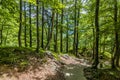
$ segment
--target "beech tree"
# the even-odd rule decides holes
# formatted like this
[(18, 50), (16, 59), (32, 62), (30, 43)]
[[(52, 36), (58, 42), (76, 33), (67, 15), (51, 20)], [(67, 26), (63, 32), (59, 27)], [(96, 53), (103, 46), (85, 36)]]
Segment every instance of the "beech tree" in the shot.
[(37, 29), (36, 27), (37, 37), (36, 35), (37, 39), (37, 43), (35, 44), (37, 44), (36, 51), (39, 52), (40, 45), (39, 32), (39, 16), (38, 18), (39, 14), (39, 0), (36, 0), (36, 5), (37, 3), (36, 8), (36, 25)]
[(41, 47), (44, 48), (44, 23), (45, 25), (44, 18), (44, 3), (42, 1), (42, 36), (41, 43)]
[(29, 27), (30, 25), (29, 30), (29, 39), (30, 43), (29, 41), (29, 46), (32, 47), (32, 27), (31, 14), (32, 14), (31, 11), (31, 6), (32, 8), (31, 3), (29, 3)]
[(93, 65), (94, 68), (98, 68), (97, 67), (99, 63), (99, 57), (98, 59), (99, 50), (99, 6), (100, 0), (96, 0), (96, 4), (95, 15), (95, 33), (96, 31), (95, 35), (96, 33), (95, 38), (95, 59)]
[(24, 39), (25, 47), (27, 47), (27, 38), (26, 35), (27, 37), (27, 33), (26, 30), (27, 32), (26, 25), (26, 2), (24, 2)]
[(117, 22), (118, 20), (117, 19), (118, 13), (117, 0), (115, 0), (114, 3), (114, 22), (115, 32), (114, 30), (115, 36), (115, 48), (114, 52), (115, 50), (113, 57), (112, 64), (112, 68), (115, 68), (115, 64), (117, 66), (119, 66), (119, 49), (120, 51), (119, 46), (119, 41), (118, 28)]
[[(62, 53), (63, 49), (63, 14), (64, 16), (63, 12), (63, 8), (62, 10), (61, 17), (61, 21), (60, 34), (60, 50)], [(62, 0), (62, 4), (63, 4), (63, 0)]]
[[(118, 0), (112, 1), (114, 0), (64, 0), (18, 0), (0, 0), (0, 46), (12, 46), (27, 47), (34, 48), (38, 52), (43, 49), (43, 50), (47, 49), (48, 50), (54, 51), (58, 53), (60, 52), (65, 53), (70, 53), (76, 55), (78, 58), (80, 54), (81, 55), (86, 56), (93, 57), (94, 62), (93, 63), (93, 67), (97, 68), (97, 66), (101, 60), (99, 60), (100, 56), (104, 56), (104, 58), (106, 54), (111, 60), (111, 64), (113, 68), (116, 67), (116, 69), (119, 65), (119, 26), (120, 18), (119, 20), (120, 14), (120, 1)], [(12, 5), (9, 4), (14, 4)]]
[(18, 42), (20, 48), (22, 45), (21, 41), (21, 37), (22, 25), (22, 0), (20, 0), (20, 22), (19, 27), (18, 38)]

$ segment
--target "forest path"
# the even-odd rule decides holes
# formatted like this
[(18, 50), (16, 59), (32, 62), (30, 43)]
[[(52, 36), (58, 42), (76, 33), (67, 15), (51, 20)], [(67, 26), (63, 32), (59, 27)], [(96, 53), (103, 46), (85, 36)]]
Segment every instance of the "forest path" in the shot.
[(84, 72), (83, 71), (84, 67), (79, 65), (67, 65), (65, 69), (63, 71), (65, 75), (65, 79), (68, 80), (86, 80), (86, 78), (84, 76)]
[(89, 66), (91, 66), (87, 64), (87, 60), (83, 59), (79, 59), (74, 57), (72, 57), (66, 54), (64, 55), (63, 55), (60, 57), (60, 61), (65, 64), (65, 68), (63, 70), (64, 75), (66, 80), (87, 80), (84, 75), (84, 71), (83, 73), (84, 68)]
[[(0, 80), (86, 80), (84, 76), (83, 68), (84, 69), (86, 67), (91, 66), (86, 63), (88, 63), (87, 60), (83, 59), (84, 58), (79, 59), (68, 55), (69, 54), (65, 54), (59, 55), (59, 58), (61, 59), (57, 60), (52, 56), (52, 53), (48, 53), (48, 51), (46, 57), (42, 59), (38, 59), (34, 57), (33, 57), (29, 59), (33, 59), (30, 61), (34, 64), (29, 65), (26, 70), (20, 71), (19, 72), (19, 68), (15, 67), (11, 68), (7, 67), (0, 68), (1, 70), (2, 71), (6, 70), (5, 71), (4, 73), (2, 72), (0, 72), (1, 73), (0, 76)], [(47, 56), (48, 54), (48, 58)], [(41, 63), (42, 61), (42, 65)]]

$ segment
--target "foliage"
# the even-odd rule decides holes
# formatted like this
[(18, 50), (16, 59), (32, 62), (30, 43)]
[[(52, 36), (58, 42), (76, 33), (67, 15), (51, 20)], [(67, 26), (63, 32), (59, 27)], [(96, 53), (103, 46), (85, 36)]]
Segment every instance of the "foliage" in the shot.
[[(22, 0), (22, 11), (20, 12), (20, 1), (18, 0), (0, 0), (0, 47), (4, 47), (5, 45), (5, 49), (3, 48), (0, 49), (0, 63), (10, 64), (14, 64), (18, 63), (18, 65), (28, 65), (26, 64), (30, 62), (27, 62), (25, 58), (30, 54), (28, 53), (34, 53), (33, 55), (38, 56), (36, 57), (42, 58), (46, 55), (44, 55), (44, 51), (46, 44), (50, 41), (49, 47), (48, 50), (57, 52), (53, 54), (57, 59), (59, 58), (57, 53), (72, 53), (73, 56), (74, 54), (74, 44), (78, 45), (77, 51), (79, 51), (77, 53), (81, 55), (86, 55), (90, 57), (94, 56), (93, 55), (96, 40), (95, 39), (96, 30), (95, 25), (95, 19), (94, 21), (95, 15), (95, 8), (96, 0), (44, 0), (38, 0), (39, 4), (36, 4), (36, 0)], [(118, 30), (118, 42), (120, 42), (119, 36), (120, 28), (120, 1), (118, 0), (118, 4), (115, 6), (118, 6), (118, 12), (116, 17), (117, 19), (117, 28), (115, 29), (115, 20), (114, 16), (115, 14), (114, 5), (114, 1), (112, 0), (100, 0), (99, 21), (99, 30), (100, 28), (99, 35), (99, 54), (106, 58), (106, 60), (107, 60), (111, 59), (112, 54), (114, 54), (115, 50), (115, 45), (116, 47), (115, 40), (116, 36), (115, 35), (115, 30)], [(18, 35), (20, 23), (22, 24), (21, 29), (21, 43), (22, 47), (21, 48), (15, 47), (18, 46)], [(37, 40), (37, 31), (39, 32), (38, 40), (40, 38), (39, 53), (36, 53), (32, 50), (35, 50), (37, 43), (36, 38)], [(38, 24), (39, 30), (37, 30), (36, 25), (37, 23), (37, 18), (38, 18)], [(36, 12), (37, 8), (35, 7), (38, 7), (38, 16), (39, 17), (36, 17), (37, 13)], [(62, 47), (63, 51), (60, 51), (60, 45), (63, 44)], [(22, 21), (20, 21), (20, 14), (21, 12), (21, 15)], [(74, 40), (78, 40), (78, 42), (74, 43)], [(10, 47), (6, 48), (6, 46), (13, 46), (12, 48)], [(55, 51), (55, 46), (57, 46), (57, 51)], [(41, 47), (42, 42), (43, 43), (43, 47)], [(33, 40), (30, 42), (30, 38), (31, 39)], [(33, 45), (31, 46), (30, 47), (30, 43)], [(51, 37), (51, 39), (49, 40), (48, 39)], [(62, 43), (61, 44), (61, 40), (62, 38)], [(68, 47), (68, 52), (67, 49), (67, 45)], [(31, 9), (31, 14), (30, 12)], [(30, 29), (31, 26), (31, 31)], [(77, 39), (76, 37), (77, 34)], [(25, 42), (26, 39), (26, 44)], [(61, 36), (62, 33), (62, 37)]]
[(98, 70), (90, 68), (86, 68), (84, 69), (85, 77), (86, 75), (87, 79), (98, 80), (119, 80), (120, 78), (119, 74), (120, 72), (118, 70), (108, 69), (100, 69)]
[(28, 65), (31, 64), (30, 58), (32, 57), (39, 58), (37, 57), (42, 58), (41, 55), (42, 57), (41, 53), (38, 57), (38, 53), (37, 55), (34, 50), (30, 48), (26, 48), (12, 47), (1, 47), (0, 50), (0, 64), (6, 65), (4, 64), (8, 65), (15, 66), (19, 67), (24, 68)]
[(102, 57), (105, 57), (107, 59), (111, 59), (111, 53), (107, 52), (104, 52), (100, 54), (104, 56)]

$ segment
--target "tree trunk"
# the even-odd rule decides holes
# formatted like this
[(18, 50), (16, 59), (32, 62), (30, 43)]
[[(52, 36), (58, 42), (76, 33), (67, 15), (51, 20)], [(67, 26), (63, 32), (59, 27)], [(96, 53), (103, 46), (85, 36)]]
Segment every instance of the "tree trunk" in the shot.
[(57, 39), (58, 33), (58, 13), (56, 13), (56, 28), (55, 41), (55, 52), (59, 51), (58, 50), (58, 45), (57, 47), (58, 43), (57, 44), (58, 37)]
[(76, 44), (76, 56), (78, 56), (78, 50), (79, 38), (79, 34), (78, 30), (79, 32), (78, 28), (79, 24), (80, 12), (80, 7), (78, 10), (78, 15), (77, 19), (78, 17), (77, 24), (77, 30), (76, 39), (77, 37)]
[[(63, 8), (62, 10), (61, 18), (61, 22), (60, 33), (60, 52), (64, 51), (63, 50), (63, 44), (62, 46), (63, 42), (63, 33), (62, 35), (63, 31)], [(63, 0), (62, 0), (62, 4), (63, 4)]]
[(94, 61), (95, 57), (95, 31), (93, 27), (93, 54), (92, 58)]
[(37, 29), (36, 27), (37, 34), (36, 38), (37, 36), (37, 42), (36, 45), (37, 43), (36, 51), (38, 54), (40, 45), (39, 34), (39, 9), (38, 11), (39, 7), (38, 9), (39, 4), (39, 0), (36, 0), (36, 5), (37, 3), (36, 7), (37, 5), (36, 10), (36, 25)]
[(54, 27), (54, 9), (52, 12), (52, 19), (51, 20), (52, 24), (50, 33), (48, 33), (49, 37), (48, 36), (48, 41), (45, 47), (46, 51), (49, 47), (49, 45), (52, 38), (52, 35)]
[(2, 23), (2, 27), (0, 31), (0, 45), (2, 45), (3, 37), (3, 25)]
[(66, 53), (68, 53), (69, 48), (68, 50), (69, 43), (68, 45), (69, 41), (68, 42), (69, 35), (69, 31), (68, 33), (69, 29), (69, 20), (67, 16), (67, 28), (66, 41)]
[(29, 36), (30, 44), (29, 44), (31, 48), (32, 46), (32, 29), (31, 16), (31, 2), (29, 5), (29, 27), (30, 25), (29, 32)]
[(26, 30), (27, 30), (26, 27), (26, 2), (24, 2), (24, 37), (25, 47), (27, 47), (27, 38), (26, 35), (27, 37)]
[(116, 56), (119, 56), (119, 42), (118, 37), (119, 39), (118, 33), (117, 20), (117, 15), (118, 9), (117, 4), (117, 0), (115, 0), (114, 3), (114, 20), (115, 34), (115, 50), (112, 61), (112, 68), (113, 68), (117, 67), (115, 65), (115, 59), (117, 64), (117, 60), (120, 60), (116, 58), (119, 58)]
[(22, 25), (22, 0), (20, 0), (20, 22), (19, 26), (18, 39), (18, 44), (20, 48), (22, 46), (21, 41), (21, 37)]
[[(49, 43), (51, 30), (51, 26), (49, 24), (48, 27), (48, 33), (47, 44)], [(48, 45), (47, 50), (51, 49), (50, 48), (50, 45)]]
[(41, 47), (44, 48), (44, 41), (43, 43), (44, 39), (44, 3), (42, 3), (42, 36), (41, 43)]
[(96, 4), (95, 15), (95, 29), (96, 33), (95, 40), (95, 59), (93, 64), (93, 68), (96, 68), (96, 70), (99, 63), (99, 58), (98, 60), (99, 56), (98, 58), (99, 48), (99, 6), (100, 0), (96, 0)]
[(77, 14), (76, 10), (77, 0), (75, 0), (75, 9), (74, 18), (75, 16), (74, 25), (74, 35), (73, 48), (73, 52), (77, 57), (76, 52), (76, 47), (77, 37), (76, 32), (77, 34), (76, 30), (77, 32), (76, 28), (77, 24), (76, 12)]

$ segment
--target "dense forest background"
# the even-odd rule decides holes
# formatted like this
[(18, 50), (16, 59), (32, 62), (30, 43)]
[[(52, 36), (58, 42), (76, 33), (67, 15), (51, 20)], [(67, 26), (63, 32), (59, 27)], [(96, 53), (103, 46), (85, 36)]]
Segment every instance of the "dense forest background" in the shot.
[(118, 0), (0, 0), (0, 46), (3, 47), (24, 47), (31, 48), (35, 49), (38, 54), (40, 50), (49, 50), (53, 51), (57, 53), (70, 53), (75, 54), (78, 58), (80, 53), (80, 55), (86, 55), (90, 57), (94, 60), (93, 65), (93, 67), (97, 68), (97, 66), (101, 57), (106, 57), (111, 60), (112, 69), (119, 66), (120, 50), (120, 37), (119, 39), (120, 31), (120, 1)]

